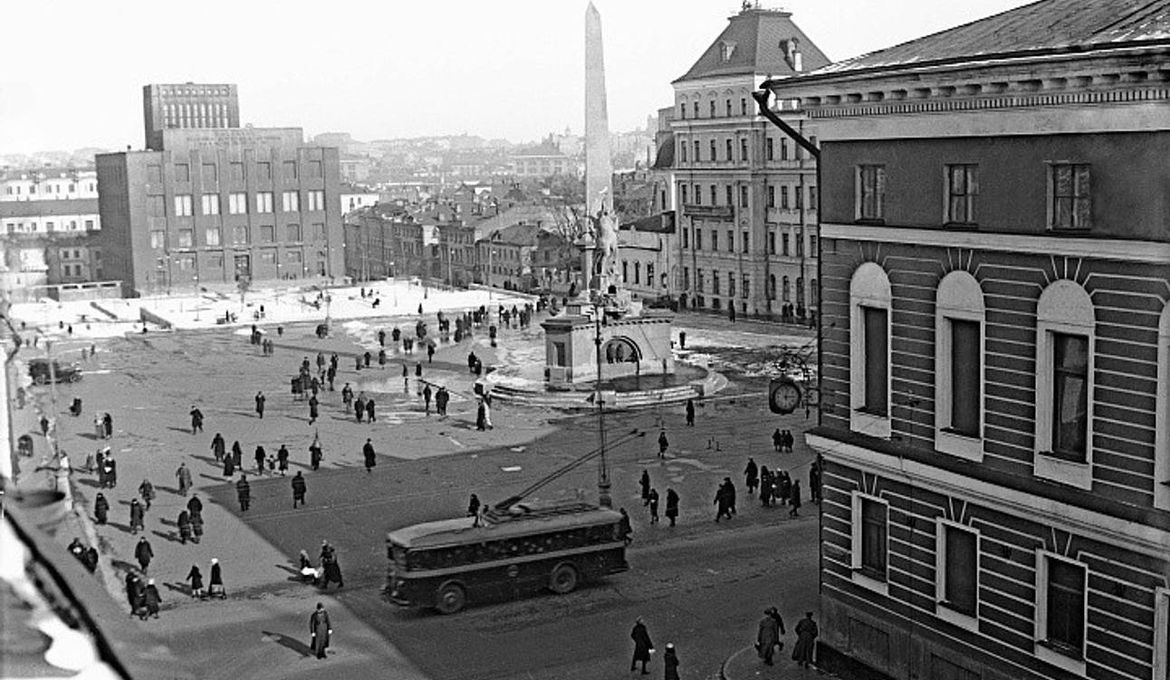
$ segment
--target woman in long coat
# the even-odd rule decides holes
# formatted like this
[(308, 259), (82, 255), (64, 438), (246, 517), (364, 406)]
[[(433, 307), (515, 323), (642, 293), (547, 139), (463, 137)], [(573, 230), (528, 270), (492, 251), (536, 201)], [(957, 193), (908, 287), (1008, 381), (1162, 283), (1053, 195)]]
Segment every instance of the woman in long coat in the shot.
[(156, 496), (156, 492), (153, 486), (148, 480), (144, 479), (138, 489), (141, 497), (145, 505), (145, 510), (149, 510), (152, 502)]
[(232, 449), (232, 462), (234, 467), (238, 469), (242, 469), (242, 449), (237, 439), (233, 444)]
[(241, 507), (241, 511), (246, 511), (250, 504), (250, 485), (247, 481), (246, 476), (242, 475), (239, 481), (238, 479), (236, 486), (239, 503)]
[(94, 503), (94, 511), (97, 525), (105, 525), (108, 520), (109, 503), (102, 493), (99, 492), (96, 496)]
[(641, 488), (641, 498), (643, 501), (644, 506), (647, 505), (651, 486), (651, 480), (647, 470), (643, 470), (639, 483)]
[(185, 579), (191, 582), (191, 597), (204, 598), (204, 592), (203, 577), (197, 565), (192, 565), (191, 569)]
[(190, 516), (188, 511), (184, 509), (179, 514), (177, 520), (177, 526), (181, 544), (185, 544), (191, 537), (191, 531)]
[(795, 630), (798, 639), (793, 649), (792, 659), (798, 662), (800, 666), (808, 668), (812, 662), (815, 645), (815, 640), (818, 635), (818, 628), (813, 618), (813, 612), (806, 612), (806, 617), (797, 624)]
[(144, 608), (140, 617), (144, 621), (149, 615), (157, 619), (159, 614), (161, 601), (161, 597), (153, 579), (149, 579), (147, 584), (143, 592), (143, 602)]
[(671, 488), (667, 488), (665, 515), (670, 522), (670, 526), (675, 526), (677, 518), (679, 514), (679, 495)]
[(768, 665), (772, 665), (775, 647), (781, 644), (779, 637), (781, 632), (779, 619), (772, 615), (773, 609), (765, 610), (763, 618), (759, 622), (756, 646), (759, 657)]
[(648, 632), (641, 617), (638, 617), (630, 635), (631, 639), (634, 641), (635, 647), (631, 664), (631, 671), (635, 670), (637, 662), (641, 662), (643, 674), (648, 673), (646, 666), (650, 659), (650, 655), (653, 649), (653, 644), (648, 634)]
[(218, 596), (221, 598), (226, 598), (226, 592), (224, 586), (220, 564), (214, 557), (211, 561), (209, 587), (209, 595), (212, 597)]
[(332, 631), (329, 617), (322, 603), (317, 603), (316, 610), (310, 617), (311, 648), (317, 658), (321, 659), (326, 658), (326, 649), (328, 648)]
[(679, 680), (679, 675), (678, 671), (679, 661), (676, 651), (673, 644), (668, 643), (663, 657), (664, 663), (664, 680)]
[(222, 476), (231, 478), (234, 474), (235, 470), (235, 464), (234, 455), (225, 455), (223, 459), (223, 465)]
[(144, 513), (142, 505), (136, 499), (132, 499), (130, 509), (130, 524), (131, 532), (136, 534), (139, 529), (144, 529)]
[(221, 433), (216, 433), (210, 447), (217, 462), (221, 461), (225, 457), (226, 445)]

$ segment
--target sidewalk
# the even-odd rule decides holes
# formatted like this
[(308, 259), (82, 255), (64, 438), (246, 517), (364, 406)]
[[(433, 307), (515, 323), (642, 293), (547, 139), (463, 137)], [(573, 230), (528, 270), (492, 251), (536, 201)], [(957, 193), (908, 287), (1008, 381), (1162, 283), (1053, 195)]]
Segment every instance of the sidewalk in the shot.
[(720, 669), (719, 676), (720, 680), (745, 680), (749, 679), (772, 680), (807, 680), (813, 678), (825, 678), (836, 677), (823, 673), (814, 667), (807, 669), (799, 667), (796, 662), (791, 660), (791, 646), (796, 641), (789, 636), (783, 649), (779, 650), (774, 657), (774, 665), (770, 666), (764, 664), (753, 646), (745, 647), (726, 659)]

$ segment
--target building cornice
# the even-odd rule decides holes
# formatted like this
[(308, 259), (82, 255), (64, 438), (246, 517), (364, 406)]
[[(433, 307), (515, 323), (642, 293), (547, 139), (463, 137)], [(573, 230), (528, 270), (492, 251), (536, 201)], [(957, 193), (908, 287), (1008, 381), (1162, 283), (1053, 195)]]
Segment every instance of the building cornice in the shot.
[(771, 86), (779, 101), (788, 106), (796, 106), (812, 119), (825, 119), (1000, 109), (1070, 106), (1076, 107), (1170, 100), (1170, 70), (1166, 66), (1170, 46), (1140, 48), (1101, 50), (1090, 53), (1038, 57), (1034, 55), (966, 61), (958, 64), (914, 65), (904, 67), (798, 78), (790, 82), (772, 81)]
[(1170, 544), (1170, 532), (1165, 530), (1038, 495), (988, 482), (904, 457), (896, 456), (814, 433), (806, 433), (806, 441), (810, 447), (826, 456), (830, 461), (852, 466), (912, 485), (923, 486), (951, 496), (962, 498), (994, 510), (1002, 510), (1049, 525), (1069, 528), (1078, 534), (1109, 545), (1113, 545), (1140, 554), (1160, 559), (1165, 557), (1165, 546)]
[(954, 231), (943, 228), (922, 229), (905, 227), (877, 226), (824, 222), (821, 226), (821, 237), (844, 240), (897, 243), (911, 243), (922, 246), (1025, 253), (1047, 253), (1064, 256), (1123, 261), (1150, 264), (1163, 264), (1170, 261), (1170, 243), (1140, 240), (1074, 237), (1061, 235), (1017, 234), (982, 231)]

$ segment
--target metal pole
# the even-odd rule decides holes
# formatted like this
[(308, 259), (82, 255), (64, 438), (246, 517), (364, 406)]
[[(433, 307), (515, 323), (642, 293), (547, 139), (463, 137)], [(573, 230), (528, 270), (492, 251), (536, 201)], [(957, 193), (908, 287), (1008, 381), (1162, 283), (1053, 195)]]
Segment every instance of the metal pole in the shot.
[(604, 405), (601, 386), (601, 365), (602, 354), (601, 347), (602, 343), (601, 334), (601, 307), (594, 302), (596, 359), (597, 367), (596, 388), (595, 395), (598, 411), (599, 447), (598, 491), (599, 503), (602, 507), (612, 508), (611, 487), (606, 458), (606, 432), (604, 422)]

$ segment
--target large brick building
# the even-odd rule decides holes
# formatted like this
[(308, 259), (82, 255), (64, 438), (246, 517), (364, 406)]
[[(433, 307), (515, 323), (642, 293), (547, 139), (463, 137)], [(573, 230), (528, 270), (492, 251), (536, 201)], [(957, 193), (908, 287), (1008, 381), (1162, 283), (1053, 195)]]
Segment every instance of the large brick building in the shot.
[(340, 201), (338, 149), (304, 144), (300, 128), (238, 128), (234, 129), (164, 129), (162, 150), (132, 151), (97, 155), (99, 206), (103, 224), (100, 238), (105, 276), (122, 280), (126, 296), (244, 280), (252, 281), (339, 277), (343, 275), (343, 240)]
[(821, 138), (822, 419), (806, 440), (823, 458), (820, 664), (867, 678), (1170, 679), (1170, 183), (1170, 2), (1139, 0), (1048, 0), (770, 85), (779, 100), (796, 98)]
[[(674, 137), (673, 171), (680, 216), (682, 296), (686, 306), (723, 311), (734, 305), (739, 313), (779, 316), (785, 304), (804, 315), (817, 305), (811, 291), (815, 290), (816, 216), (815, 161), (758, 115), (751, 94), (766, 77), (784, 78), (826, 65), (829, 61), (792, 21), (790, 13), (745, 5), (684, 76), (674, 81), (675, 107), (669, 123)], [(804, 124), (798, 112), (781, 112), (795, 127)]]

